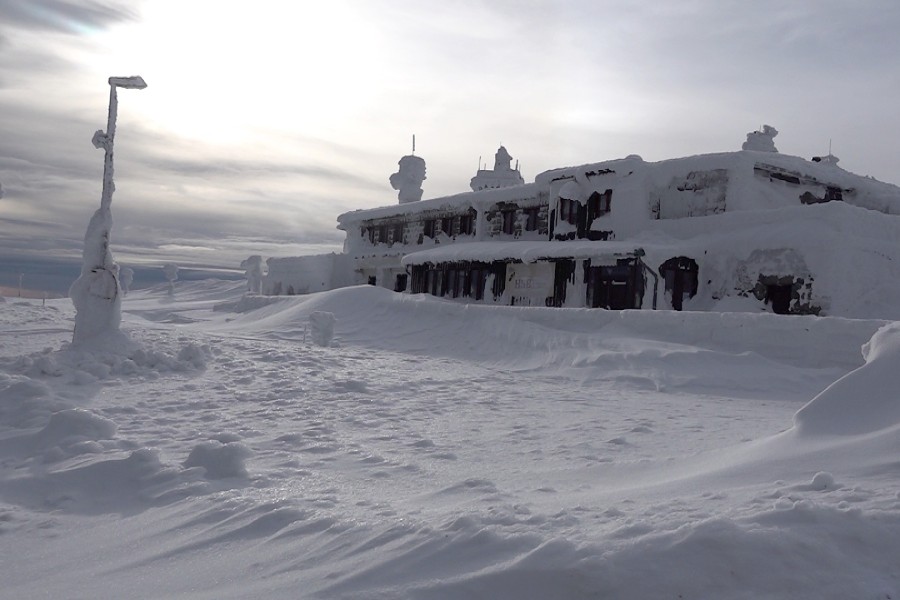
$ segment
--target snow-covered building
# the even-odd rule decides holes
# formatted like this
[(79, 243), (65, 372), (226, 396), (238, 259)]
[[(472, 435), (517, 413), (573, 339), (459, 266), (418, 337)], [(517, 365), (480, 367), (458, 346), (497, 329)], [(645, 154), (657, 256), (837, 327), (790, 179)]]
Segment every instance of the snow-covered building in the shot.
[[(400, 204), (340, 214), (337, 227), (346, 232), (344, 253), (328, 258), (270, 259), (265, 292), (309, 290), (368, 283), (400, 291), (506, 305), (585, 307), (616, 309), (769, 310), (776, 313), (900, 317), (900, 187), (845, 172), (831, 155), (808, 160), (778, 153), (774, 146), (775, 128), (749, 133), (743, 150), (646, 163), (638, 156), (546, 171), (525, 184), (503, 146), (497, 153), (494, 170), (479, 169), (468, 193), (409, 202), (410, 190), (400, 188)], [(315, 282), (287, 281), (318, 269)], [(424, 161), (417, 165), (417, 182), (424, 180)]]

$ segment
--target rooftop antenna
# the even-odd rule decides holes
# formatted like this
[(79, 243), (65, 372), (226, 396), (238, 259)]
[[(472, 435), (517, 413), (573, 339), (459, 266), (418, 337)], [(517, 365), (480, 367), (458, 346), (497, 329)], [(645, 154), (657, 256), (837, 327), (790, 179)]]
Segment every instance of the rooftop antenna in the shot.
[(415, 134), (413, 134), (412, 137), (412, 155), (416, 154), (415, 153)]
[(480, 155), (478, 159), (478, 166), (477, 170), (481, 170), (482, 160), (482, 156)]
[(518, 171), (519, 169), (519, 161), (517, 158), (516, 166), (515, 170)]
[(829, 155), (832, 155), (832, 140), (833, 139), (829, 138)]

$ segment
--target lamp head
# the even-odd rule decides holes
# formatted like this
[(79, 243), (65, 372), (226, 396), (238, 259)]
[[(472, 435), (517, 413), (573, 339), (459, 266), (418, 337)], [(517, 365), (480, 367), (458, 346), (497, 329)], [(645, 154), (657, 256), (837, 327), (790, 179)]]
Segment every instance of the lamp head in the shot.
[(128, 77), (110, 77), (108, 81), (110, 85), (127, 89), (143, 89), (148, 86), (141, 76), (130, 76)]

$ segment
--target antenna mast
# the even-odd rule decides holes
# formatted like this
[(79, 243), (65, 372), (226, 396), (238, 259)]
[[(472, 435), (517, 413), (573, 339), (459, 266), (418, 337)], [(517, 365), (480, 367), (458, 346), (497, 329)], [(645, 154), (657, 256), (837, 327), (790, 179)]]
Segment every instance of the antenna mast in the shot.
[(415, 152), (415, 134), (413, 134), (412, 137), (412, 153), (414, 156)]

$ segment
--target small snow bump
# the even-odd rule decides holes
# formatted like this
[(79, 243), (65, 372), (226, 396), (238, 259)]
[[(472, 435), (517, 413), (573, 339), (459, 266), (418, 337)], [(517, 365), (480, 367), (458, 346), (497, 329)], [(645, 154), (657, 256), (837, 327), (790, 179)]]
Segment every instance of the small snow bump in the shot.
[(220, 479), (234, 477), (244, 477), (248, 475), (244, 460), (251, 455), (250, 449), (244, 444), (237, 442), (222, 443), (218, 441), (209, 441), (196, 444), (183, 464), (184, 467), (204, 467), (207, 479)]

